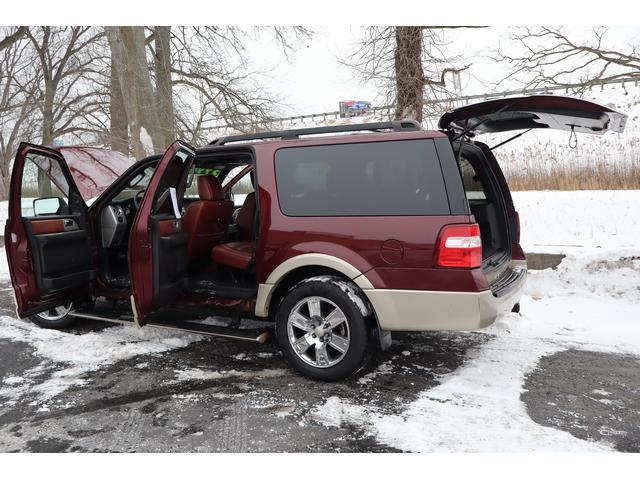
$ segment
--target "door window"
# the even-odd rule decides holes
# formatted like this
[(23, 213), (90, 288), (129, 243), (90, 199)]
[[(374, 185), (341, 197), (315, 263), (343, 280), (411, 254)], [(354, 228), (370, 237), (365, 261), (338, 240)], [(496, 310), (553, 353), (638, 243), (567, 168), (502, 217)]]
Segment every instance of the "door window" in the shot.
[(184, 150), (179, 150), (174, 156), (165, 171), (156, 194), (155, 209), (155, 213), (164, 214), (173, 214), (179, 219), (188, 176), (191, 171), (188, 164), (192, 161), (193, 156)]
[(441, 168), (433, 140), (413, 140), (374, 142), (303, 147), (284, 148), (277, 151), (275, 160), (277, 189), (281, 209), (284, 214), (290, 216), (392, 216), (415, 215), (448, 215), (450, 211)]
[(462, 175), (463, 183), (466, 194), (468, 200), (486, 200), (486, 195), (479, 176), (469, 161), (463, 157), (461, 157), (459, 163), (461, 175)]
[(69, 185), (65, 177), (58, 160), (43, 155), (30, 153), (25, 159), (21, 188), (21, 212), (23, 217), (28, 217), (50, 215), (69, 215)]
[[(254, 187), (251, 176), (253, 171), (249, 171), (231, 187), (231, 192), (235, 207), (243, 205), (247, 195), (254, 192)], [(223, 182), (223, 186), (225, 185), (233, 179), (247, 167), (246, 165), (242, 165), (231, 170)]]

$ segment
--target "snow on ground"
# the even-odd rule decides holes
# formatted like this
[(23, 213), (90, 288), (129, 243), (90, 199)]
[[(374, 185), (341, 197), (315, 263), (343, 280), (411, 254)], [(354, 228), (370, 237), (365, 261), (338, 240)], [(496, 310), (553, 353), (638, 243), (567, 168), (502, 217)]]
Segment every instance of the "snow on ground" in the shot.
[[(15, 399), (28, 391), (37, 393), (41, 400), (46, 400), (73, 386), (85, 384), (84, 377), (87, 373), (116, 362), (144, 354), (159, 353), (186, 346), (192, 342), (202, 340), (201, 336), (169, 332), (157, 329), (140, 329), (134, 326), (120, 326), (79, 334), (63, 331), (42, 329), (31, 323), (4, 316), (0, 318), (0, 338), (27, 343), (35, 349), (37, 356), (44, 358), (42, 363), (26, 372), (25, 378), (18, 382), (4, 380), (0, 387), (0, 395)], [(62, 364), (50, 378), (42, 383), (35, 383), (35, 378), (53, 364)]]
[[(425, 452), (505, 452), (537, 452), (602, 451), (611, 448), (605, 443), (593, 443), (578, 439), (568, 433), (540, 425), (531, 420), (520, 398), (525, 375), (533, 369), (542, 356), (571, 348), (640, 355), (640, 258), (631, 256), (632, 252), (619, 252), (605, 255), (592, 253), (580, 257), (568, 256), (557, 270), (546, 270), (532, 273), (522, 303), (522, 315), (508, 314), (498, 319), (495, 325), (483, 331), (496, 336), (490, 342), (474, 349), (463, 366), (443, 379), (440, 385), (424, 392), (399, 415), (386, 415), (373, 406), (349, 403), (334, 395), (314, 411), (314, 418), (328, 426), (351, 424), (359, 426), (382, 442), (403, 450)], [(616, 285), (617, 295), (611, 296), (612, 285)]]
[(521, 229), (521, 243), (525, 252), (576, 251), (591, 249), (630, 247), (640, 246), (640, 217), (637, 213), (637, 209), (640, 204), (640, 190), (611, 190), (609, 191), (542, 191), (512, 192), (515, 206), (520, 215)]
[(265, 369), (257, 371), (248, 371), (226, 370), (222, 371), (214, 370), (206, 370), (198, 368), (187, 368), (189, 369), (177, 370), (174, 371), (177, 382), (182, 382), (194, 380), (206, 380), (230, 378), (240, 378), (247, 379), (252, 378), (256, 379), (278, 377), (285, 375), (286, 371), (282, 369)]

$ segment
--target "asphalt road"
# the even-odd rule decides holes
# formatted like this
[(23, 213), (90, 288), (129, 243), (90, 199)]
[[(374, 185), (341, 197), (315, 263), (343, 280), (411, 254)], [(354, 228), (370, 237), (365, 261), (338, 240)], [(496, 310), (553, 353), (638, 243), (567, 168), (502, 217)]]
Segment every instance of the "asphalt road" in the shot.
[[(481, 346), (492, 338), (486, 333), (438, 333), (394, 335), (394, 344), (389, 352), (376, 352), (365, 369), (346, 382), (327, 384), (305, 379), (288, 369), (274, 344), (263, 345), (211, 338), (171, 351), (138, 356), (106, 366), (86, 375), (86, 383), (67, 390), (53, 398), (45, 411), (33, 400), (36, 395), (26, 392), (17, 403), (0, 400), (0, 451), (63, 452), (143, 451), (148, 452), (387, 452), (395, 449), (378, 441), (353, 424), (328, 427), (316, 418), (314, 408), (335, 395), (359, 404), (374, 405), (384, 413), (399, 413), (422, 392), (437, 385), (441, 376), (454, 372), (464, 364), (468, 349)], [(640, 451), (640, 359), (628, 356), (569, 350), (543, 358), (537, 369), (528, 375), (521, 398), (531, 418), (539, 424), (566, 431), (579, 438), (598, 441), (604, 438), (621, 451)], [(15, 377), (43, 363), (29, 343), (0, 339), (0, 380)], [(210, 372), (223, 371), (236, 373), (225, 377), (205, 376), (175, 382), (175, 372), (189, 370)], [(6, 285), (0, 285), (0, 314), (13, 316), (13, 306)], [(79, 334), (114, 327), (97, 322), (85, 322), (72, 331)], [(52, 378), (63, 366), (51, 362), (37, 374), (43, 379)]]

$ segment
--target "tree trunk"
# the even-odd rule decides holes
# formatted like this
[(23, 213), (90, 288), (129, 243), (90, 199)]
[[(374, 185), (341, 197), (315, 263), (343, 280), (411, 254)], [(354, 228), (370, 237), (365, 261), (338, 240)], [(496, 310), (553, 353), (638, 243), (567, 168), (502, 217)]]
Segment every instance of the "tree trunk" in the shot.
[(160, 131), (160, 121), (158, 115), (157, 103), (155, 98), (146, 56), (146, 51), (144, 31), (144, 27), (120, 27), (127, 66), (134, 79), (134, 87), (136, 91), (137, 103), (133, 104), (137, 108), (140, 127), (144, 128), (151, 138), (153, 145), (148, 147), (154, 151), (146, 153), (161, 153), (164, 149)]
[(395, 31), (396, 42), (394, 59), (396, 82), (396, 109), (395, 118), (399, 120), (407, 119), (422, 122), (423, 116), (424, 82), (424, 74), (422, 66), (422, 26), (396, 26)]
[(156, 81), (156, 92), (158, 111), (158, 117), (160, 126), (159, 133), (159, 138), (162, 143), (162, 148), (167, 148), (175, 139), (175, 126), (174, 109), (172, 95), (171, 62), (170, 38), (171, 32), (169, 26), (157, 26), (154, 28), (155, 38), (155, 55), (154, 62)]
[[(125, 107), (135, 158), (142, 158), (149, 154), (163, 152), (166, 147), (161, 133), (158, 103), (154, 92), (146, 56), (146, 48), (144, 32), (144, 27), (134, 26), (125, 26), (121, 27), (105, 27), (111, 47), (113, 64), (116, 68)], [(142, 133), (143, 128), (151, 139), (151, 146), (145, 141), (145, 137)]]
[[(45, 90), (42, 114), (42, 145), (48, 147), (52, 147), (54, 139), (54, 115), (53, 111), (54, 105), (54, 97), (56, 89), (56, 84), (50, 79), (44, 79)], [(38, 193), (39, 197), (48, 197), (52, 196), (52, 188), (50, 179), (43, 170), (38, 169)]]
[(117, 70), (112, 57), (110, 83), (110, 107), (109, 111), (110, 125), (110, 143), (113, 150), (119, 151), (125, 154), (129, 154), (129, 139), (127, 117), (124, 100)]
[(12, 158), (2, 158), (2, 165), (0, 169), (0, 200), (8, 200), (9, 195), (11, 172), (9, 168)]
[(145, 158), (146, 154), (140, 139), (140, 124), (138, 119), (137, 98), (137, 88), (135, 88), (135, 78), (128, 62), (122, 37), (121, 27), (113, 26), (115, 27), (105, 27), (110, 46), (112, 64), (115, 68), (115, 75), (118, 80), (119, 89), (123, 99), (123, 106), (127, 121), (128, 131), (130, 136), (133, 153), (136, 159), (140, 159)]

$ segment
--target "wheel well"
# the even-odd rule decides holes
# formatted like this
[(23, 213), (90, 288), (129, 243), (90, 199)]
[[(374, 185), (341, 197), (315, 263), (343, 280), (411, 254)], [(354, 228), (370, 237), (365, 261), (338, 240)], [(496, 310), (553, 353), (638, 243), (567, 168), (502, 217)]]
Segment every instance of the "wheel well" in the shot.
[[(328, 267), (313, 265), (298, 268), (288, 273), (278, 284), (272, 295), (269, 305), (269, 317), (275, 322), (275, 315), (280, 302), (286, 293), (296, 284), (305, 279), (317, 276), (326, 275), (336, 276), (348, 282), (352, 283), (356, 290), (359, 292), (362, 299), (369, 306), (371, 313), (365, 319), (369, 327), (371, 334), (376, 334), (379, 338), (382, 334), (374, 309), (364, 293), (361, 290), (350, 278), (339, 271)], [(387, 349), (384, 345), (382, 349)], [(380, 340), (382, 346), (383, 342)]]
[(273, 294), (269, 303), (269, 315), (273, 318), (280, 302), (288, 290), (301, 281), (315, 276), (326, 275), (330, 275), (339, 277), (348, 281), (350, 280), (347, 276), (336, 270), (328, 267), (318, 266), (306, 266), (291, 271), (279, 282)]

